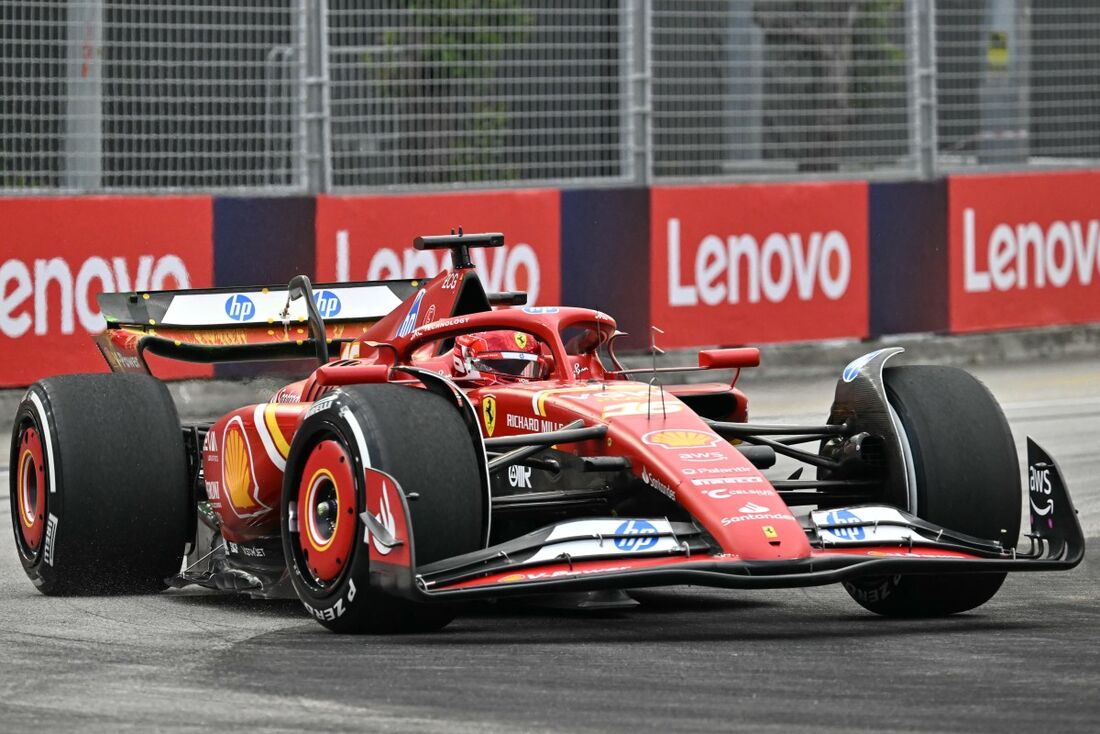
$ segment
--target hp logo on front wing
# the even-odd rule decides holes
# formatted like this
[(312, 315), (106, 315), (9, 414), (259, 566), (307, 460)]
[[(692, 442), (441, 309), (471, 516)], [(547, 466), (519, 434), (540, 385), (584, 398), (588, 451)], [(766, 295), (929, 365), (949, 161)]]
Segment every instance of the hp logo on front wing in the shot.
[(655, 526), (644, 520), (628, 520), (620, 525), (616, 530), (616, 535), (629, 537), (619, 537), (615, 539), (614, 544), (620, 550), (628, 552), (645, 551), (658, 543), (658, 532)]

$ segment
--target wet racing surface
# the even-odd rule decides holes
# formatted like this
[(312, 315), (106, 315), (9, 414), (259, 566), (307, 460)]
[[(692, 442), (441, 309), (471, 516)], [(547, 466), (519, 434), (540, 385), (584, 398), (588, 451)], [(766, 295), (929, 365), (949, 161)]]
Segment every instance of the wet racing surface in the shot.
[[(854, 731), (1095, 731), (1100, 721), (1100, 365), (1082, 362), (975, 369), (1003, 403), (1020, 447), (1030, 433), (1059, 460), (1091, 544), (1085, 563), (1074, 572), (1012, 576), (992, 602), (967, 615), (932, 621), (884, 620), (863, 612), (839, 587), (755, 592), (680, 588), (636, 593), (642, 604), (633, 610), (591, 614), (499, 605), (478, 605), (436, 636), (352, 639), (331, 635), (304, 614), (297, 602), (256, 602), (187, 590), (154, 596), (51, 599), (38, 595), (17, 564), (9, 530), (0, 539), (0, 715), (3, 730), (205, 731), (244, 727), (276, 731), (407, 730), (490, 731)], [(821, 418), (831, 400), (832, 379), (753, 383), (745, 379), (754, 420), (798, 422)], [(6, 491), (0, 502), (9, 513)]]

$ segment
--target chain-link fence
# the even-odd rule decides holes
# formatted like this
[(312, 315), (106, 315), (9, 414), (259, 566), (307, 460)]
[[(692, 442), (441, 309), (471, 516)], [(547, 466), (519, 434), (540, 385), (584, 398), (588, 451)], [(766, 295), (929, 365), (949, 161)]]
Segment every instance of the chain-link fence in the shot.
[(264, 3), (261, 10), (251, 1), (123, 2), (84, 0), (69, 2), (0, 2), (0, 185), (5, 193), (22, 190), (97, 191), (304, 189), (302, 92), (304, 7), (295, 0)]
[(534, 186), (644, 185), (649, 183), (800, 178), (926, 178), (950, 171), (1088, 166), (1100, 161), (1100, 4), (1091, 0), (412, 0), (0, 0), (0, 193), (141, 192), (340, 192)]
[(332, 186), (355, 187), (554, 183), (595, 179), (623, 179), (623, 33), (621, 13), (614, 1), (567, 0), (548, 4), (519, 1), (430, 3), (393, 0), (334, 0), (329, 3), (328, 39)]

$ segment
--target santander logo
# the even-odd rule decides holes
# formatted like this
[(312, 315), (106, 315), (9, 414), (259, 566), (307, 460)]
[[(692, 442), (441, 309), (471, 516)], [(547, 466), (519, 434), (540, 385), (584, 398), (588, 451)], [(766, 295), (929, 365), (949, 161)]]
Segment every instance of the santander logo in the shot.
[(1033, 288), (1064, 288), (1075, 279), (1082, 286), (1089, 286), (1095, 277), (1100, 278), (1100, 256), (1097, 251), (1100, 240), (1100, 221), (1093, 219), (1086, 221), (1056, 219), (1044, 227), (1034, 221), (1012, 224), (1001, 222), (992, 227), (988, 239), (980, 250), (975, 232), (977, 227), (975, 209), (968, 207), (963, 210), (964, 278), (963, 287), (966, 292), (975, 293)]
[(694, 247), (693, 266), (685, 273), (681, 267), (681, 223), (679, 218), (668, 218), (667, 226), (668, 303), (672, 306), (683, 306), (755, 303), (765, 300), (774, 303), (795, 299), (809, 302), (820, 294), (830, 300), (838, 300), (847, 293), (852, 273), (852, 255), (848, 240), (841, 231), (773, 232), (758, 240), (752, 233), (708, 234)]
[(769, 508), (750, 501), (738, 509), (739, 512), (747, 514), (758, 514), (770, 512)]

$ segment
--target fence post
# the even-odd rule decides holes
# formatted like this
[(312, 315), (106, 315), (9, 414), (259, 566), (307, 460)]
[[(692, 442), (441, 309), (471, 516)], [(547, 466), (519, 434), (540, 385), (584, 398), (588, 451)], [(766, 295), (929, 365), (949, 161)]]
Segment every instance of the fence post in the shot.
[(305, 79), (305, 108), (304, 112), (306, 181), (307, 191), (311, 193), (320, 193), (330, 191), (332, 183), (331, 159), (330, 110), (327, 31), (328, 25), (328, 0), (306, 0)]
[(84, 2), (69, 3), (66, 44), (66, 71), (63, 187), (88, 192), (102, 187), (102, 66), (103, 0), (88, 0)]
[(651, 99), (651, 21), (649, 0), (631, 0), (625, 5), (627, 17), (625, 25), (629, 31), (624, 40), (629, 44), (626, 109), (623, 134), (627, 142), (624, 148), (624, 160), (629, 180), (636, 186), (647, 186), (651, 179), (652, 153), (652, 138), (650, 129)]
[(918, 174), (921, 179), (933, 179), (937, 174), (937, 122), (935, 81), (936, 63), (935, 40), (935, 3), (930, 0), (910, 0), (909, 23), (910, 31), (911, 56), (915, 57), (915, 63), (911, 63), (910, 87), (911, 111), (911, 122), (913, 129), (911, 146), (915, 155)]
[(979, 165), (1026, 164), (1028, 121), (1025, 56), (1019, 54), (1023, 44), (1022, 21), (1027, 15), (1021, 12), (1022, 0), (986, 0), (981, 29), (986, 55), (985, 62), (979, 78), (979, 126), (975, 148)]

